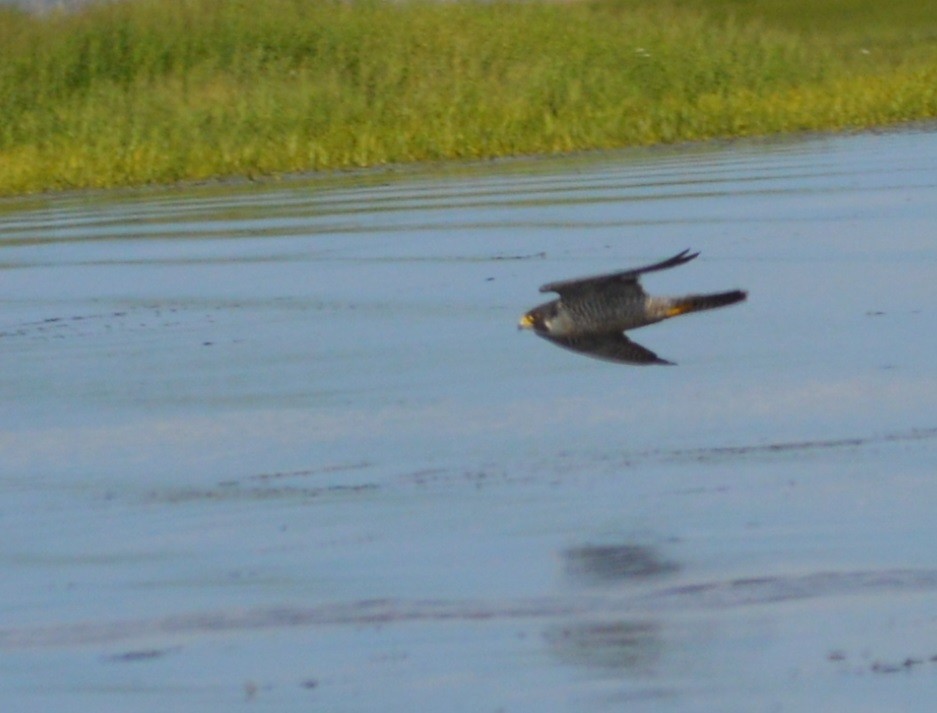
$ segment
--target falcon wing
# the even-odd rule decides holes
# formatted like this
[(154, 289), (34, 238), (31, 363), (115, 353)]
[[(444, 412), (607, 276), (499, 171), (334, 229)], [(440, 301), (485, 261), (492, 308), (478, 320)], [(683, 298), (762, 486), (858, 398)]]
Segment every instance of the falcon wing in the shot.
[(537, 335), (561, 347), (579, 353), (596, 358), (619, 363), (636, 365), (659, 364), (670, 365), (672, 362), (661, 359), (655, 353), (632, 341), (622, 333), (610, 333), (573, 337), (556, 337), (541, 333)]
[(637, 296), (643, 294), (643, 290), (638, 283), (639, 276), (645, 273), (671, 268), (685, 263), (697, 257), (699, 253), (691, 253), (685, 250), (671, 258), (651, 265), (624, 271), (600, 275), (553, 282), (544, 285), (539, 288), (539, 292), (557, 292), (562, 297), (586, 290), (597, 290), (613, 285), (619, 288), (634, 290)]

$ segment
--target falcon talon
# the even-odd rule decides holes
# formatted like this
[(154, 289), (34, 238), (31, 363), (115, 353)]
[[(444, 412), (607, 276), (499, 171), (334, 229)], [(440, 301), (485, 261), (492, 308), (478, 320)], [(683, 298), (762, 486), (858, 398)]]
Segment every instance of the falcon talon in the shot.
[(748, 294), (742, 290), (678, 297), (653, 297), (646, 294), (639, 283), (641, 274), (671, 268), (693, 260), (700, 254), (685, 250), (669, 259), (639, 268), (596, 276), (553, 282), (540, 286), (540, 292), (556, 292), (560, 297), (533, 308), (523, 315), (518, 324), (518, 329), (531, 329), (539, 336), (561, 347), (592, 357), (625, 364), (673, 364), (626, 337), (624, 332), (684, 314), (727, 306), (745, 300)]

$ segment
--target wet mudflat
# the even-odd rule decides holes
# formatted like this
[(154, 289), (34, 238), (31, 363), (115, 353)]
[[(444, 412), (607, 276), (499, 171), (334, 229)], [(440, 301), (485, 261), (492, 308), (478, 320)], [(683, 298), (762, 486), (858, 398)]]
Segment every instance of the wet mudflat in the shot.
[[(0, 667), (0, 692), (10, 710), (533, 711), (930, 710), (937, 691), (937, 200), (937, 131), (925, 130), (665, 149), (426, 171), (352, 175), (295, 183), (25, 199), (0, 203)], [(678, 367), (625, 367), (576, 356), (514, 328), (543, 282), (653, 262), (686, 248), (702, 251), (694, 263), (645, 277), (647, 291), (663, 295), (747, 288), (749, 302), (644, 328), (631, 336)]]

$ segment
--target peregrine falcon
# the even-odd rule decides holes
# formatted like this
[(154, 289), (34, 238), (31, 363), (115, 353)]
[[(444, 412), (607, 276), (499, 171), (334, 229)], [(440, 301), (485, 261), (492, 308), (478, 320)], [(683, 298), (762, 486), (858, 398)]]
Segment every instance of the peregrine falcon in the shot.
[(676, 297), (653, 297), (646, 294), (639, 283), (640, 275), (677, 266), (696, 258), (699, 254), (685, 250), (669, 259), (640, 268), (590, 277), (553, 282), (540, 286), (540, 292), (557, 292), (561, 297), (533, 308), (521, 317), (518, 329), (532, 329), (539, 336), (561, 347), (596, 358), (627, 364), (672, 364), (644, 347), (630, 340), (623, 332), (687, 313), (730, 305), (746, 299), (747, 293), (740, 290), (711, 294)]

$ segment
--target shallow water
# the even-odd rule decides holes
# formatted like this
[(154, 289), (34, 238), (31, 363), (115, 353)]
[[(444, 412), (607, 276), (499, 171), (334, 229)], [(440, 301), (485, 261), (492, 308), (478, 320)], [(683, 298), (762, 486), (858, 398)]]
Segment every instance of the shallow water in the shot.
[[(290, 710), (929, 711), (937, 691), (937, 359), (937, 130), (671, 148), (427, 170), (350, 174), (297, 182), (23, 199), (0, 203), (0, 548), (0, 691), (11, 710), (123, 711)], [(543, 299), (536, 287), (551, 280), (654, 262), (689, 247), (703, 253), (694, 263), (644, 278), (656, 295), (748, 288), (749, 302), (639, 330), (634, 338), (678, 367), (628, 367), (582, 358), (514, 329), (519, 314)]]

